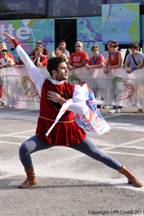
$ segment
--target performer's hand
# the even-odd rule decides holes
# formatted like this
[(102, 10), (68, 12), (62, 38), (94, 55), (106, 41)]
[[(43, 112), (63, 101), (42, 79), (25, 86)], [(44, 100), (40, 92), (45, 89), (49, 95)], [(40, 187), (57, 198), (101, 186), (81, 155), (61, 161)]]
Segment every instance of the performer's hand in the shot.
[(13, 39), (15, 38), (11, 36), (6, 32), (3, 32), (2, 34), (11, 41)]
[(60, 101), (61, 95), (55, 92), (51, 91), (47, 91), (47, 99), (48, 99), (54, 102), (58, 103), (59, 99)]

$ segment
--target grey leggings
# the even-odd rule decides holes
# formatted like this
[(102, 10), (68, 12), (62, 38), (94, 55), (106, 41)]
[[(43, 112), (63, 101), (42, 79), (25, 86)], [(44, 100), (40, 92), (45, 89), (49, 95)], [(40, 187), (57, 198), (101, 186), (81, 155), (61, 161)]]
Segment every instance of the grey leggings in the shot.
[[(112, 168), (116, 170), (119, 170), (122, 166), (121, 164), (112, 157), (111, 156), (106, 154), (99, 150), (96, 146), (90, 139), (86, 138), (81, 143), (74, 145), (68, 146), (68, 148), (71, 148), (79, 151), (89, 156), (94, 159), (99, 161)], [(30, 154), (40, 150), (42, 150), (50, 148), (56, 145), (51, 144), (48, 144), (43, 141), (38, 139), (38, 135), (35, 135), (23, 143), (20, 147), (19, 152), (19, 156), (22, 163), (25, 169), (28, 169), (32, 167), (32, 162)]]

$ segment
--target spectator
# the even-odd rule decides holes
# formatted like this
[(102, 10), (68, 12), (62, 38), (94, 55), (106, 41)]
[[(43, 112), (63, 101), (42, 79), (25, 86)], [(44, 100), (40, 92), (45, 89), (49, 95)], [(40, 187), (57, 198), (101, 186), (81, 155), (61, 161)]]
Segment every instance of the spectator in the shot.
[(32, 60), (34, 64), (38, 67), (46, 67), (47, 65), (47, 58), (44, 54), (43, 56), (43, 47), (36, 47), (34, 53), (35, 51), (35, 56), (33, 56)]
[(68, 62), (68, 58), (63, 52), (63, 48), (59, 46), (58, 48), (57, 46), (55, 53), (53, 50), (52, 53), (52, 57), (63, 57), (67, 60), (65, 61)]
[(76, 52), (71, 54), (70, 59), (68, 63), (68, 68), (71, 72), (74, 69), (83, 67), (84, 66), (85, 66), (89, 59), (88, 54), (82, 50), (83, 48), (83, 43), (81, 41), (77, 41), (79, 42), (76, 42), (75, 46)]
[[(113, 69), (114, 69), (122, 67), (123, 63), (122, 62), (122, 55), (120, 51), (118, 51), (119, 46), (118, 42), (114, 41), (111, 44), (111, 51), (108, 56), (106, 62), (104, 69), (104, 73), (108, 74), (112, 68)], [(113, 108), (110, 112), (109, 110), (110, 113), (115, 113), (120, 112), (120, 108), (123, 108), (119, 106), (113, 106)]]
[[(48, 59), (50, 56), (50, 55), (47, 49), (45, 48), (43, 48), (43, 55), (45, 55)], [(30, 56), (35, 56), (35, 48), (27, 54)], [(36, 47), (39, 46), (41, 47), (42, 45), (42, 41), (41, 40), (37, 40), (36, 45)]]
[(107, 48), (109, 49), (101, 54), (104, 56), (105, 60), (107, 59), (108, 55), (111, 51), (111, 43), (114, 41), (110, 40), (109, 40), (107, 44)]
[(104, 67), (105, 65), (105, 58), (101, 55), (99, 51), (100, 51), (99, 48), (99, 46), (97, 45), (93, 46), (92, 45), (91, 52), (92, 50), (93, 57), (92, 57), (87, 61), (89, 62), (85, 65), (87, 69), (93, 68), (97, 68)]
[(63, 40), (61, 40), (59, 46), (59, 47), (63, 49), (63, 55), (64, 53), (67, 57), (69, 61), (70, 56), (70, 52), (66, 49), (66, 42)]
[(8, 67), (14, 65), (14, 63), (13, 59), (9, 58), (8, 55), (8, 50), (4, 49), (3, 49), (1, 53), (2, 57), (0, 60), (0, 63), (3, 65), (0, 65), (0, 69)]
[[(89, 59), (87, 64), (85, 65), (87, 69), (93, 68), (97, 68), (104, 67), (105, 63), (105, 59), (100, 53), (99, 46), (97, 45), (95, 45), (91, 47), (91, 49), (93, 56)], [(99, 109), (100, 112), (102, 110), (102, 106), (101, 105), (97, 105), (97, 106)]]
[(17, 63), (13, 66), (19, 67), (17, 68), (25, 67), (24, 63), (23, 62), (19, 56), (18, 61), (19, 62), (15, 62)]
[[(132, 42), (129, 46), (131, 53), (128, 55), (124, 64), (124, 67), (127, 73), (129, 74), (133, 72), (133, 71), (138, 69), (143, 68), (144, 64), (144, 57), (143, 53), (139, 52), (138, 49), (139, 51), (139, 46), (136, 42)], [(144, 113), (144, 109), (139, 109), (134, 113)]]
[[(3, 50), (7, 50), (7, 47), (5, 42), (4, 42), (0, 44), (0, 60), (2, 57), (1, 53), (2, 51)], [(10, 58), (15, 62), (16, 62), (13, 55), (9, 52), (8, 53), (8, 57)]]

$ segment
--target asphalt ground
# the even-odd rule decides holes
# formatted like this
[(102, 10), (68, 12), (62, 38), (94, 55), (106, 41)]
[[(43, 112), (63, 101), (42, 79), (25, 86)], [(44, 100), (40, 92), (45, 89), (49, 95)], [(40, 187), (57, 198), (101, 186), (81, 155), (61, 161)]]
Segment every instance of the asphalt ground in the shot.
[[(25, 110), (3, 107), (2, 105), (0, 108), (0, 216), (20, 216), (33, 216), (37, 215), (42, 216), (60, 216), (115, 215), (144, 215), (144, 188), (137, 188), (127, 183), (127, 179), (121, 174), (99, 162), (94, 160), (83, 154), (67, 147), (54, 147), (48, 150), (37, 152), (32, 155), (33, 163), (38, 183), (34, 186), (26, 189), (18, 189), (17, 186), (25, 180), (25, 175), (23, 167), (20, 162), (18, 153), (20, 144), (30, 137), (35, 134), (35, 130), (39, 114), (39, 110)], [(117, 159), (121, 163), (123, 164), (139, 178), (144, 184), (144, 114), (135, 114), (136, 109), (123, 108), (121, 113), (111, 114), (107, 112), (111, 109), (103, 109), (102, 114), (111, 127), (110, 131), (101, 136), (90, 138), (101, 150)]]

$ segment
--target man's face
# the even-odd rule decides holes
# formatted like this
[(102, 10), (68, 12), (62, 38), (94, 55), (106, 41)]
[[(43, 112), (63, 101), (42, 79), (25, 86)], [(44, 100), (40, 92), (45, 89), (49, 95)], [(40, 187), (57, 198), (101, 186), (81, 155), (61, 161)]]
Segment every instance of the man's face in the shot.
[(2, 54), (1, 52), (2, 58), (7, 59), (8, 55), (6, 52), (2, 52)]
[(60, 48), (61, 46), (64, 51), (66, 47), (66, 43), (62, 42), (60, 44)]
[(42, 43), (39, 39), (36, 44), (37, 45), (42, 45)]
[(138, 52), (137, 49), (133, 48), (130, 49), (130, 50), (132, 54), (134, 54)]
[(92, 51), (94, 57), (98, 56), (99, 52), (99, 51), (100, 50), (96, 49)]
[(41, 57), (42, 55), (42, 51), (38, 50), (35, 50), (35, 53), (36, 57)]
[(59, 62), (58, 71), (56, 75), (56, 80), (58, 81), (67, 80), (68, 78), (68, 73), (67, 64), (65, 62), (61, 62), (60, 64)]
[(83, 47), (81, 43), (79, 42), (77, 42), (75, 46), (75, 49), (77, 53), (83, 52), (82, 51)]

